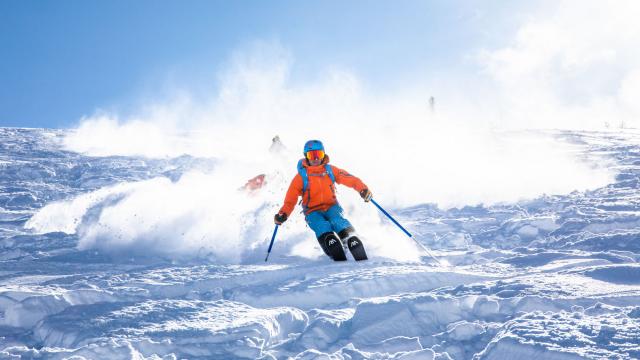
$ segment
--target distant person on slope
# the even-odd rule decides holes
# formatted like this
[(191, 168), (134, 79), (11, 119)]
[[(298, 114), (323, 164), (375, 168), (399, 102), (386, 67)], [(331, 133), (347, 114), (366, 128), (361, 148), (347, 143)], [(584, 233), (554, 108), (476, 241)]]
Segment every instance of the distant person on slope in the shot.
[(324, 147), (320, 140), (310, 140), (305, 144), (303, 153), (305, 157), (298, 162), (298, 172), (293, 179), (286, 194), (284, 204), (274, 219), (275, 223), (279, 225), (285, 222), (295, 207), (299, 196), (302, 196), (302, 205), (307, 223), (315, 233), (319, 243), (326, 255), (336, 261), (342, 261), (346, 260), (342, 242), (346, 243), (355, 260), (366, 260), (367, 256), (363, 245), (360, 239), (354, 235), (355, 230), (348, 220), (343, 217), (343, 209), (338, 203), (335, 191), (335, 182), (355, 189), (366, 202), (370, 200), (372, 195), (365, 184), (358, 178), (341, 169), (329, 164), (329, 156), (325, 154)]
[(279, 136), (280, 135), (275, 135), (272, 139), (272, 143), (269, 149), (270, 152), (273, 153), (277, 154), (281, 154), (286, 151), (286, 147), (282, 142)]
[[(237, 190), (244, 191), (250, 195), (254, 195), (260, 191), (267, 183), (273, 176), (268, 179), (267, 174), (260, 174), (250, 179), (241, 187)], [(286, 149), (279, 136), (280, 135), (275, 135), (272, 139), (272, 143), (269, 149), (269, 153), (282, 157)]]

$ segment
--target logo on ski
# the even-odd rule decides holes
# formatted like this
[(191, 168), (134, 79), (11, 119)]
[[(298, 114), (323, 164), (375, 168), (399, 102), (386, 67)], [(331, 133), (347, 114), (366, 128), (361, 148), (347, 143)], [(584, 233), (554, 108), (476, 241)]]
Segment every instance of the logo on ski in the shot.
[(328, 243), (329, 247), (330, 246), (336, 243), (336, 240), (335, 239), (331, 239)]
[(352, 242), (351, 240), (350, 246), (352, 247), (356, 247), (354, 246), (358, 245), (358, 241), (354, 240)]

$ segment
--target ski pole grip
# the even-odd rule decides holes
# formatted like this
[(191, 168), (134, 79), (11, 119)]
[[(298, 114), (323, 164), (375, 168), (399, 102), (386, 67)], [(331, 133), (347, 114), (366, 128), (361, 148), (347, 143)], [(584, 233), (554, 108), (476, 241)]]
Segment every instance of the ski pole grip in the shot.
[(413, 237), (411, 233), (410, 233), (400, 224), (386, 211), (372, 198), (369, 200), (383, 213), (396, 225), (408, 236), (411, 238)]

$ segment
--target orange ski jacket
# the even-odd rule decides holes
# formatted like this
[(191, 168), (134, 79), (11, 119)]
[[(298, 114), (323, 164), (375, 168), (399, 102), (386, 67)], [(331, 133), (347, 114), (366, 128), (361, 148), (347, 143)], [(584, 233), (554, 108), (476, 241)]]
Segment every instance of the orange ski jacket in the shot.
[[(302, 164), (306, 169), (308, 177), (308, 184), (305, 192), (303, 195), (303, 180), (300, 174), (296, 174), (291, 182), (285, 197), (284, 204), (280, 210), (281, 213), (286, 213), (288, 218), (294, 209), (299, 197), (302, 196), (302, 204), (305, 215), (318, 210), (325, 211), (337, 203), (335, 190), (335, 186), (324, 166), (329, 163), (329, 156), (327, 154), (320, 165), (312, 166), (303, 158)], [(368, 187), (359, 179), (346, 171), (330, 164), (336, 183), (350, 187), (359, 192)]]

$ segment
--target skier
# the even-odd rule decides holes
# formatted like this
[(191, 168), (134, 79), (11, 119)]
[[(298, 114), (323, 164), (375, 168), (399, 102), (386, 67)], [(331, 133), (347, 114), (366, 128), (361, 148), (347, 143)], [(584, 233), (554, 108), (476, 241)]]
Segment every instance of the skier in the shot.
[(294, 177), (286, 194), (283, 206), (274, 218), (274, 222), (279, 225), (286, 221), (295, 207), (299, 196), (302, 196), (302, 206), (306, 221), (309, 226), (314, 231), (318, 241), (325, 254), (335, 261), (346, 261), (342, 241), (346, 244), (356, 261), (366, 260), (367, 256), (363, 245), (360, 239), (354, 235), (355, 230), (348, 220), (343, 217), (343, 210), (337, 200), (335, 190), (335, 182), (355, 189), (366, 202), (370, 201), (372, 194), (364, 183), (358, 178), (339, 168), (329, 164), (329, 156), (325, 154), (324, 147), (320, 140), (310, 140), (305, 144), (303, 153), (305, 157), (298, 162), (298, 173)]

